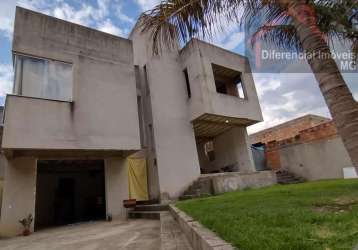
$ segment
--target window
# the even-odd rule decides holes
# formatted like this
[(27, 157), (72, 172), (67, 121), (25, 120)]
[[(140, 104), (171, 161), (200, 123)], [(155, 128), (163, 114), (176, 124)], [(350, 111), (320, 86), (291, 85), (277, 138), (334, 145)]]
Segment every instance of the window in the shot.
[(212, 64), (212, 66), (214, 77), (215, 82), (216, 90), (219, 93), (233, 96), (238, 97), (242, 99), (246, 99), (246, 95), (244, 86), (241, 77), (241, 72), (240, 72), (214, 64)]
[(183, 72), (185, 77), (186, 85), (187, 92), (188, 98), (191, 98), (191, 90), (190, 86), (189, 77), (187, 69), (186, 68)]
[(14, 93), (20, 95), (49, 99), (67, 101), (72, 101), (73, 82), (72, 79), (72, 64), (56, 61), (31, 57), (16, 55), (15, 58), (15, 78)]
[(213, 141), (209, 141), (204, 144), (204, 148), (205, 154), (209, 161), (211, 162), (215, 160), (215, 156), (214, 145)]

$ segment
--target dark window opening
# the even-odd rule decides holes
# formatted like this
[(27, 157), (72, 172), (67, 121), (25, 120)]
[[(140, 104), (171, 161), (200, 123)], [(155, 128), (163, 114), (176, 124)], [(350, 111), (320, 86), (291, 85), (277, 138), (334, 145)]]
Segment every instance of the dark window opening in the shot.
[(190, 86), (189, 77), (187, 69), (186, 68), (183, 72), (185, 76), (186, 86), (188, 98), (191, 98), (191, 90)]
[(214, 77), (216, 89), (217, 92), (223, 94), (234, 96), (242, 99), (246, 99), (246, 94), (244, 86), (242, 80), (241, 76), (241, 72), (221, 66), (214, 64), (212, 64), (212, 66)]
[(214, 145), (213, 141), (209, 141), (204, 144), (204, 148), (205, 154), (209, 161), (211, 162), (215, 160), (215, 156)]

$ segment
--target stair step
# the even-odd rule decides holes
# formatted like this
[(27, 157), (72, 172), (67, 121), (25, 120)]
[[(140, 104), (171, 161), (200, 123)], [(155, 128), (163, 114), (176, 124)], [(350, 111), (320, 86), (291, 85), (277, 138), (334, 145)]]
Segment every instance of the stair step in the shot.
[(169, 208), (168, 204), (152, 204), (148, 205), (137, 205), (134, 209), (134, 211), (165, 211), (169, 210)]
[(276, 172), (277, 182), (279, 184), (295, 184), (304, 182), (304, 179), (300, 177), (298, 177), (291, 173), (287, 171), (283, 170)]
[(299, 178), (295, 177), (286, 177), (284, 178), (277, 178), (277, 180), (283, 180), (281, 181), (289, 180), (287, 181), (292, 180), (299, 180)]
[(297, 180), (293, 181), (278, 181), (278, 184), (296, 184), (304, 182), (302, 181)]
[(128, 217), (132, 219), (150, 219), (159, 220), (160, 218), (160, 211), (129, 211), (128, 213)]
[(149, 205), (158, 204), (160, 203), (159, 200), (147, 200), (143, 201), (136, 201), (136, 204), (139, 205)]
[(179, 197), (179, 200), (185, 200), (199, 198), (203, 198), (211, 196), (211, 194), (205, 193), (199, 193), (201, 194), (185, 195), (185, 194)]
[(190, 189), (186, 191), (185, 190), (184, 195), (193, 195), (200, 194), (200, 189), (190, 190)]

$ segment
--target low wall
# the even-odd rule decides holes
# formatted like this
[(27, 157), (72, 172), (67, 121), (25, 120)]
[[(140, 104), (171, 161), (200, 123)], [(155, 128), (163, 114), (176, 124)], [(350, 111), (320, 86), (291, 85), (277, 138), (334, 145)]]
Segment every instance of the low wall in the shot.
[(226, 173), (219, 173), (215, 174), (201, 175), (200, 179), (210, 179), (212, 184), (213, 194), (219, 194), (247, 188), (255, 188), (268, 186), (273, 185), (277, 183), (276, 174), (272, 171), (259, 171), (261, 172), (243, 173), (238, 172)]
[(184, 234), (194, 250), (234, 250), (235, 248), (229, 243), (225, 241), (218, 236), (213, 232), (206, 228), (182, 211), (177, 208), (173, 205), (169, 205), (169, 209), (173, 217), (178, 223), (180, 228)]
[(281, 160), (281, 167), (291, 172), (308, 180), (330, 179), (343, 178), (343, 168), (348, 167), (352, 167), (353, 165), (346, 150), (340, 137), (334, 137), (336, 138), (309, 142), (311, 143), (295, 144), (280, 148), (279, 152)]

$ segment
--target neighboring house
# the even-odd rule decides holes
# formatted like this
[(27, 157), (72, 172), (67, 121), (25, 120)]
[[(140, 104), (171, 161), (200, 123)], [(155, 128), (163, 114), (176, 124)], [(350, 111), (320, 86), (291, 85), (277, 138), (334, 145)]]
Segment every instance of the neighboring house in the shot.
[[(283, 169), (308, 180), (330, 179), (343, 178), (343, 169), (352, 167), (353, 165), (334, 124), (332, 120), (330, 120), (320, 123), (321, 118), (311, 115), (288, 121), (290, 122), (268, 129), (279, 136), (276, 141), (271, 132), (270, 137), (271, 141), (265, 143), (266, 157), (266, 163), (269, 168), (275, 170)], [(290, 137), (286, 137), (282, 140), (283, 134), (290, 134)], [(309, 119), (313, 124), (318, 123), (318, 125), (309, 126)], [(261, 138), (266, 132), (259, 132)], [(282, 127), (284, 131), (281, 133), (279, 132)], [(310, 127), (302, 129), (306, 125)], [(258, 137), (254, 135), (253, 139)], [(285, 126), (289, 123), (289, 127)]]
[(265, 144), (269, 142), (274, 140), (278, 141), (291, 138), (297, 135), (301, 131), (310, 128), (331, 120), (325, 117), (309, 114), (289, 121), (273, 127), (260, 131), (249, 136), (251, 144)]
[(110, 215), (114, 218), (127, 216), (121, 202), (129, 198), (126, 158), (134, 153), (136, 157), (144, 157), (147, 161), (147, 185), (149, 199), (161, 201), (178, 198), (201, 174), (216, 171), (237, 171), (254, 174), (255, 170), (246, 127), (262, 120), (261, 110), (247, 58), (198, 40), (192, 40), (184, 48), (168, 52), (164, 51), (160, 57), (154, 55), (149, 51), (148, 35), (135, 28), (128, 39), (118, 37), (31, 11), (17, 7), (13, 43), (15, 75), (14, 93), (6, 97), (2, 150), (5, 155), (4, 191), (1, 218), (1, 226), (12, 229), (15, 235), (22, 229), (17, 221), (31, 213), (35, 218), (35, 229), (87, 220), (100, 219)]

